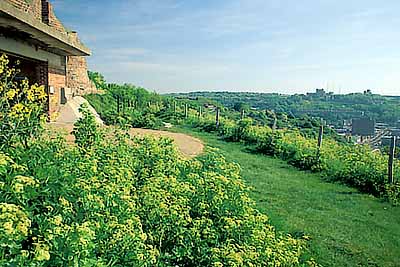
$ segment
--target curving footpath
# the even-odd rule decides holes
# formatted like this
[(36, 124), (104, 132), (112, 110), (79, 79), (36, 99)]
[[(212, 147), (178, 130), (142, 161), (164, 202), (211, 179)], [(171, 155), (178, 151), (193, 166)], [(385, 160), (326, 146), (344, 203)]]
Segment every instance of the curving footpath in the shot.
[[(104, 125), (97, 113), (89, 104), (84, 98), (80, 97), (76, 97), (70, 101), (61, 109), (60, 114), (57, 119), (55, 123), (49, 123), (49, 129), (55, 129), (64, 133), (68, 142), (73, 142), (74, 140), (72, 133), (74, 123), (83, 115), (78, 111), (80, 104), (87, 103), (90, 111), (94, 114), (97, 122), (101, 125)], [(188, 135), (180, 133), (175, 133), (164, 131), (145, 129), (134, 128), (129, 131), (133, 135), (151, 136), (160, 137), (165, 137), (173, 139), (174, 142), (183, 156), (188, 158), (192, 158), (197, 156), (201, 154), (204, 150), (204, 146), (202, 142), (198, 139)]]
[(183, 156), (190, 158), (196, 157), (202, 153), (204, 149), (204, 144), (198, 139), (186, 134), (179, 133), (175, 133), (164, 131), (145, 129), (133, 128), (129, 131), (133, 135), (147, 135), (159, 137), (165, 137), (173, 139), (176, 145)]

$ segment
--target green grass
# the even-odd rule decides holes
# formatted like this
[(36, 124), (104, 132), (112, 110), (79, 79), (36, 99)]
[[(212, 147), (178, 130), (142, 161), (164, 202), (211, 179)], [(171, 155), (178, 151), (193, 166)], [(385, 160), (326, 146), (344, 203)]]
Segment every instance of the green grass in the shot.
[(304, 234), (311, 237), (309, 254), (324, 266), (400, 266), (400, 207), (394, 207), (372, 196), (358, 193), (356, 190), (343, 185), (324, 182), (320, 176), (316, 174), (300, 171), (280, 160), (262, 155), (248, 153), (242, 144), (224, 142), (214, 135), (205, 133), (199, 133), (187, 128), (180, 128), (174, 130), (188, 133), (202, 140), (209, 146), (219, 148), (222, 154), (229, 160), (239, 163), (242, 169), (242, 175), (247, 184), (252, 187), (251, 196), (256, 201), (258, 209), (269, 216), (271, 222), (277, 229), (295, 235)]

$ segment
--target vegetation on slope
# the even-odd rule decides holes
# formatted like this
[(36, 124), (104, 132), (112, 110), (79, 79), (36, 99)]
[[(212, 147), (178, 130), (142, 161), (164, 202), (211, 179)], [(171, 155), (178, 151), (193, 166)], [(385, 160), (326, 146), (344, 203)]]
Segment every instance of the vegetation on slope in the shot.
[(316, 137), (312, 137), (305, 135), (299, 130), (292, 130), (288, 129), (274, 130), (266, 126), (255, 126), (250, 119), (244, 119), (237, 122), (229, 120), (222, 120), (217, 128), (214, 117), (203, 117), (201, 118), (192, 118), (187, 122), (193, 127), (205, 131), (214, 133), (229, 141), (241, 142), (247, 145), (255, 152), (278, 157), (286, 161), (290, 164), (302, 170), (309, 170), (323, 174), (326, 180), (333, 181), (338, 181), (356, 188), (362, 192), (384, 197), (388, 199), (391, 203), (395, 205), (399, 204), (400, 194), (400, 162), (395, 160), (396, 177), (397, 182), (393, 184), (388, 184), (387, 171), (388, 156), (379, 151), (375, 151), (365, 145), (359, 145), (338, 142), (330, 138), (325, 138), (319, 150), (318, 145), (318, 141)]
[(299, 116), (306, 114), (314, 117), (318, 117), (322, 118), (332, 125), (341, 127), (343, 120), (348, 120), (359, 117), (370, 117), (380, 122), (384, 122), (392, 125), (397, 124), (400, 117), (400, 111), (398, 107), (400, 104), (400, 97), (393, 97), (374, 94), (369, 94), (356, 93), (345, 95), (304, 95), (300, 94), (292, 95), (287, 95), (272, 93), (227, 92), (192, 92), (194, 93), (171, 94), (171, 96), (175, 96), (183, 98), (206, 98), (218, 101), (225, 106), (233, 108), (236, 105), (243, 103), (255, 108), (262, 110), (268, 109), (277, 112), (282, 112)]
[[(178, 99), (173, 99), (149, 93), (143, 89), (125, 85), (124, 86), (110, 85), (105, 95), (95, 96), (88, 96), (89, 100), (101, 111), (112, 106), (103, 104), (120, 101), (128, 103), (142, 99), (140, 103), (152, 103), (144, 106), (139, 105), (126, 112), (113, 106), (118, 110), (110, 113), (113, 120), (105, 120), (114, 124), (123, 121), (130, 125), (135, 121), (132, 114), (139, 114), (144, 111), (151, 114), (152, 118), (161, 120), (160, 115), (164, 114), (163, 121), (190, 125), (207, 132), (214, 132), (229, 141), (242, 142), (250, 146), (256, 152), (279, 157), (287, 161), (292, 165), (303, 170), (309, 170), (322, 173), (329, 181), (339, 181), (356, 188), (362, 192), (385, 198), (395, 205), (399, 204), (400, 194), (400, 183), (388, 184), (387, 169), (388, 156), (380, 151), (373, 151), (370, 147), (351, 144), (344, 141), (329, 128), (325, 127), (325, 136), (322, 146), (318, 148), (318, 134), (321, 121), (308, 118), (298, 118), (281, 113), (279, 117), (273, 112), (250, 112), (251, 117), (244, 118), (244, 114), (249, 111), (247, 105), (236, 105), (233, 110), (226, 109), (220, 112), (220, 118), (217, 125), (215, 111), (203, 112), (202, 107), (202, 102), (198, 103), (198, 99), (187, 99), (182, 102)], [(400, 162), (396, 160), (395, 164), (396, 174), (399, 179)], [(138, 97), (138, 92), (148, 98)], [(147, 127), (152, 127), (153, 123), (149, 122)], [(177, 110), (178, 103), (183, 109)], [(121, 117), (129, 119), (116, 119)]]
[[(186, 160), (179, 157), (170, 139), (134, 138), (122, 131), (103, 133), (94, 123), (92, 115), (82, 106), (83, 117), (77, 123), (74, 132), (76, 139), (76, 145), (67, 144), (63, 138), (39, 133), (42, 127), (41, 114), (33, 115), (27, 106), (44, 104), (30, 97), (29, 91), (36, 87), (23, 86), (9, 82), (11, 77), (7, 67), (7, 59), (2, 57), (0, 67), (0, 98), (5, 108), (0, 109), (0, 126), (11, 134), (29, 128), (31, 135), (22, 144), (18, 137), (0, 149), (0, 266), (197, 266), (288, 266), (315, 265), (312, 261), (302, 263), (301, 256), (305, 250), (305, 240), (277, 233), (269, 223), (267, 217), (256, 210), (254, 203), (249, 197), (247, 188), (241, 180), (239, 166), (228, 162), (221, 156), (215, 153), (209, 153), (198, 159)], [(15, 112), (20, 119), (15, 128), (2, 127)], [(24, 106), (17, 114), (14, 107), (19, 104)], [(41, 89), (33, 94), (41, 99)], [(13, 89), (22, 94), (13, 94)]]
[(214, 134), (195, 131), (191, 128), (186, 127), (175, 130), (195, 136), (209, 146), (216, 148), (230, 161), (240, 164), (244, 181), (252, 188), (250, 194), (257, 204), (258, 209), (268, 214), (272, 224), (280, 230), (296, 235), (307, 235), (310, 240), (310, 254), (323, 266), (351, 267), (356, 266), (382, 266), (393, 267), (398, 266), (398, 257), (400, 249), (400, 207), (395, 207), (367, 194), (361, 194), (352, 188), (336, 183), (327, 183), (322, 180), (320, 175), (297, 170), (282, 160), (253, 153), (241, 144), (237, 143), (226, 142)]

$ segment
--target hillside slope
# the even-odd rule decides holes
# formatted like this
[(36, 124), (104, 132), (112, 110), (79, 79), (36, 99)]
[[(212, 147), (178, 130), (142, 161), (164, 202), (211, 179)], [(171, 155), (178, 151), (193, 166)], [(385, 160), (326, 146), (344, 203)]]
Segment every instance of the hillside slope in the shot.
[(394, 207), (374, 197), (364, 194), (360, 194), (354, 189), (339, 184), (325, 183), (318, 175), (299, 171), (280, 160), (264, 156), (247, 153), (242, 145), (235, 143), (227, 143), (210, 134), (194, 132), (188, 129), (178, 129), (201, 139), (209, 146), (219, 148), (222, 154), (229, 160), (240, 164), (245, 181), (253, 188), (251, 195), (256, 201), (259, 210), (269, 215), (272, 223), (278, 229), (296, 235), (306, 234), (311, 240), (310, 254), (323, 266), (399, 266), (398, 259), (400, 251), (400, 207)]

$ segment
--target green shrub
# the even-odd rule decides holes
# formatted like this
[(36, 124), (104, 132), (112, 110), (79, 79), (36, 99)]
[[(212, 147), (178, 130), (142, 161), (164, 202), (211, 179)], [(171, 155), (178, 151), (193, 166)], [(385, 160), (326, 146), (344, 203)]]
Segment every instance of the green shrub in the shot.
[(396, 206), (400, 205), (400, 183), (396, 183), (392, 184), (387, 184), (385, 187), (385, 196), (392, 205)]
[[(376, 196), (380, 196), (385, 193), (388, 157), (380, 152), (374, 151), (369, 147), (339, 142), (328, 137), (324, 138), (320, 152), (318, 152), (316, 137), (310, 138), (313, 134), (305, 133), (301, 130), (285, 129), (273, 130), (267, 126), (256, 126), (251, 119), (244, 119), (237, 122), (227, 119), (221, 119), (220, 127), (217, 129), (215, 123), (215, 119), (212, 115), (201, 119), (191, 118), (189, 122), (191, 126), (207, 132), (213, 132), (221, 136), (227, 141), (242, 142), (249, 146), (256, 152), (278, 157), (286, 161), (290, 164), (302, 170), (310, 170), (316, 172), (320, 172), (324, 176), (326, 180), (344, 183), (350, 186), (354, 187), (363, 192), (372, 194)], [(395, 170), (396, 177), (400, 177), (400, 163), (397, 159), (395, 162)]]
[(229, 163), (215, 152), (211, 152), (198, 159), (188, 160), (180, 159), (170, 139), (132, 138), (124, 133), (115, 132), (106, 134), (111, 137), (92, 144), (93, 154), (81, 153), (78, 148), (65, 144), (61, 139), (36, 141), (29, 149), (18, 149), (12, 159), (0, 154), (0, 208), (3, 212), (0, 218), (0, 266), (228, 266), (298, 266), (305, 245), (303, 241), (277, 233), (269, 223), (267, 217), (259, 213), (248, 196), (248, 189), (241, 180), (239, 166)]
[(79, 110), (83, 115), (74, 125), (73, 135), (75, 136), (75, 142), (78, 146), (86, 151), (88, 150), (101, 140), (101, 134), (100, 132), (94, 116), (89, 110), (88, 105), (85, 103), (80, 106)]
[(33, 85), (29, 85), (28, 81), (24, 80), (20, 82), (15, 81), (15, 77), (19, 71), (9, 66), (9, 61), (6, 55), (1, 55), (0, 58), (0, 149), (4, 149), (14, 143), (21, 142), (26, 148), (31, 139), (38, 136), (46, 119), (44, 112), (47, 97), (44, 86)]

